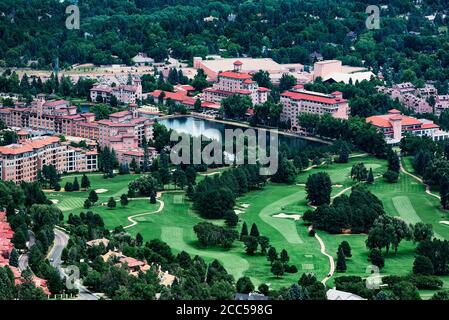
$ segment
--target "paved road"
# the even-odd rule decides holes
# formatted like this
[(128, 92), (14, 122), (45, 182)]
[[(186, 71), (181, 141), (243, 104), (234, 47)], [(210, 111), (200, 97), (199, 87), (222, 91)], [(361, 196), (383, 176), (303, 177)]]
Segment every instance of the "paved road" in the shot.
[[(28, 254), (23, 254), (19, 256), (19, 269), (22, 271), (26, 270), (28, 267)], [(36, 239), (35, 240), (35, 235), (33, 231), (29, 230), (28, 232), (29, 236), (29, 240), (26, 245), (27, 245), (28, 250), (31, 249), (32, 246), (34, 246)]]
[[(62, 252), (68, 243), (69, 237), (66, 233), (60, 230), (55, 228), (54, 230), (55, 236), (54, 245), (49, 253), (48, 257), (51, 262), (52, 266), (58, 269), (62, 278), (68, 277), (61, 265), (61, 258)], [(75, 282), (75, 286), (79, 291), (78, 300), (98, 300), (98, 298), (78, 281)]]
[(49, 259), (52, 266), (57, 268), (60, 267), (61, 263), (61, 257), (63, 249), (67, 246), (69, 238), (69, 236), (65, 233), (60, 230), (55, 228), (54, 231), (55, 237), (53, 246), (47, 257)]

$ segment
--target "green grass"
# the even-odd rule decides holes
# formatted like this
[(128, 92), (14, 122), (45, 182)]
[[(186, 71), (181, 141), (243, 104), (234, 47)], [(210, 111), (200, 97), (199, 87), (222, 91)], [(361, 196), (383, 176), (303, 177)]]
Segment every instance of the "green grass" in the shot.
[(418, 215), (417, 214), (408, 196), (402, 195), (404, 196), (396, 196), (391, 199), (395, 208), (396, 211), (403, 220), (415, 224), (422, 221)]
[[(191, 210), (191, 203), (182, 192), (163, 193), (162, 199), (165, 204), (164, 210), (160, 213), (141, 216), (135, 219), (139, 224), (126, 230), (134, 235), (141, 232), (145, 240), (158, 238), (168, 243), (176, 254), (184, 250), (193, 255), (200, 255), (208, 261), (219, 259), (225, 267), (236, 279), (243, 275), (250, 276), (255, 284), (268, 283), (274, 288), (288, 286), (297, 281), (302, 272), (314, 272), (319, 280), (325, 277), (329, 271), (328, 259), (320, 253), (318, 241), (308, 235), (307, 226), (300, 220), (275, 218), (272, 216), (281, 213), (302, 215), (308, 208), (304, 184), (310, 174), (325, 171), (330, 175), (333, 185), (333, 197), (342, 190), (355, 184), (350, 177), (351, 166), (362, 161), (377, 177), (386, 171), (386, 161), (367, 156), (363, 157), (351, 158), (348, 164), (334, 164), (313, 169), (298, 175), (295, 185), (283, 185), (268, 183), (264, 189), (251, 192), (238, 199), (236, 208), (241, 211), (238, 232), (244, 220), (250, 228), (252, 223), (256, 223), (261, 234), (269, 237), (270, 243), (280, 252), (283, 248), (288, 251), (290, 258), (289, 264), (295, 264), (299, 271), (295, 274), (285, 274), (279, 280), (271, 274), (269, 262), (261, 255), (249, 256), (245, 254), (243, 244), (237, 240), (229, 250), (218, 248), (203, 248), (199, 246), (193, 228), (195, 224), (204, 220)], [(390, 184), (379, 178), (369, 188), (383, 203), (388, 214), (402, 218), (408, 223), (415, 223), (421, 221), (432, 224), (437, 237), (449, 239), (449, 227), (440, 223), (441, 220), (449, 220), (449, 214), (440, 210), (438, 199), (426, 194), (424, 186), (411, 177), (401, 173), (398, 183)], [(347, 260), (347, 273), (335, 275), (327, 284), (332, 287), (334, 277), (341, 275), (351, 275), (368, 276), (367, 268), (370, 264), (367, 259), (368, 253), (365, 243), (367, 235), (332, 235), (322, 231), (318, 231), (326, 246), (326, 251), (336, 258), (337, 246), (344, 240), (348, 241), (352, 248), (352, 257)], [(158, 209), (159, 204), (151, 205), (147, 199), (131, 200), (127, 207), (122, 208), (118, 202), (117, 208), (111, 210), (104, 206), (97, 205), (91, 209), (102, 216), (107, 227), (111, 229), (119, 225), (129, 225), (128, 216), (137, 214), (152, 212)], [(381, 275), (405, 275), (411, 272), (416, 245), (411, 242), (402, 241), (397, 255), (390, 253), (386, 258), (385, 266), (381, 271)], [(134, 175), (117, 176), (106, 180), (100, 175), (89, 175), (93, 189), (105, 188), (109, 191), (99, 195), (99, 203), (106, 202), (109, 197), (119, 198), (122, 193), (127, 193), (127, 184), (138, 176)], [(88, 194), (83, 192), (63, 193), (49, 192), (49, 198), (59, 200), (58, 205), (66, 216), (71, 212), (79, 213)], [(406, 169), (413, 172), (410, 158), (405, 158), (402, 163)], [(67, 181), (73, 181), (74, 175), (64, 177), (61, 186)], [(442, 277), (445, 284), (445, 288), (449, 288), (449, 277)], [(214, 224), (223, 225), (223, 220), (213, 220)], [(423, 290), (423, 296), (428, 297), (432, 292)], [(227, 169), (216, 169), (208, 172), (221, 172)], [(204, 179), (205, 175), (199, 175), (198, 180)]]

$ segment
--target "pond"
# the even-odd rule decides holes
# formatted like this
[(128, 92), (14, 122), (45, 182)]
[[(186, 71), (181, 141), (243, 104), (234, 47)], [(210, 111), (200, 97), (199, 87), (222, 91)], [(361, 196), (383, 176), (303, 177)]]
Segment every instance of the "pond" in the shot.
[[(158, 120), (159, 123), (165, 125), (167, 128), (175, 130), (181, 133), (186, 133), (196, 137), (203, 135), (203, 136), (220, 141), (223, 135), (224, 136), (225, 129), (242, 129), (243, 131), (246, 129), (239, 126), (229, 124), (225, 124), (205, 119), (200, 119), (190, 116), (181, 117)], [(303, 149), (314, 146), (319, 147), (325, 145), (321, 143), (303, 139), (300, 137), (285, 136), (280, 134), (278, 138), (279, 145), (285, 143), (292, 149)], [(267, 140), (269, 136), (267, 133)]]

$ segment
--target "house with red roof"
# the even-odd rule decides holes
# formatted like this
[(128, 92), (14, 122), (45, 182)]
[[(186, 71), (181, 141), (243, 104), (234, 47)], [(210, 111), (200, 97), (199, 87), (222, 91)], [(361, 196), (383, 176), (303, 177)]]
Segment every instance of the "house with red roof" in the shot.
[(242, 71), (242, 67), (243, 63), (238, 60), (234, 62), (234, 70), (230, 71), (218, 72), (217, 81), (211, 88), (206, 88), (203, 92), (203, 100), (207, 102), (211, 102), (219, 105), (223, 99), (236, 94), (245, 95), (249, 97), (254, 105), (261, 104), (267, 101), (270, 90), (266, 88), (261, 87), (253, 80), (251, 75)]
[(0, 266), (9, 265), (9, 259), (11, 252), (14, 247), (12, 243), (12, 239), (14, 235), (14, 233), (9, 224), (7, 220), (6, 213), (2, 211), (0, 213)]
[(327, 114), (329, 114), (335, 118), (348, 119), (349, 113), (349, 108), (348, 101), (344, 99), (342, 93), (337, 91), (330, 94), (326, 94), (305, 90), (303, 85), (299, 84), (292, 88), (292, 89), (281, 94), (280, 101), (283, 106), (283, 110), (281, 114), (281, 120), (285, 122), (290, 122), (292, 131), (300, 131), (299, 119), (298, 119), (301, 114), (316, 114), (321, 116)]
[[(34, 284), (36, 288), (41, 288), (44, 293), (46, 296), (50, 296), (51, 294), (50, 290), (48, 289), (47, 280), (38, 277), (34, 275), (32, 275), (32, 281)], [(23, 283), (24, 279), (23, 280), (21, 270), (15, 267), (9, 266), (9, 267), (13, 273), (14, 277), (14, 282), (15, 286), (17, 286)]]
[(432, 140), (437, 141), (444, 140), (449, 138), (449, 132), (442, 131), (439, 126), (432, 121), (427, 119), (419, 119), (401, 114), (400, 110), (392, 109), (385, 115), (379, 115), (368, 117), (366, 121), (376, 127), (379, 131), (383, 133), (388, 144), (395, 144), (399, 143), (404, 135), (425, 136), (432, 138)]

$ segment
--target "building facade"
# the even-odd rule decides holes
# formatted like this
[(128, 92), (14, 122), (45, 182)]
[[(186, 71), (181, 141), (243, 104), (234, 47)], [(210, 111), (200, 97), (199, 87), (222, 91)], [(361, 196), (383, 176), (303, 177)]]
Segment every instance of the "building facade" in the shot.
[[(14, 108), (6, 108), (0, 109), (0, 117), (8, 127), (12, 127), (39, 131), (51, 135), (57, 135), (72, 136), (97, 141), (101, 148), (108, 147), (115, 151), (119, 160), (131, 157), (122, 157), (122, 154), (130, 153), (134, 156), (141, 154), (143, 155), (143, 150), (139, 147), (145, 139), (148, 141), (153, 138), (153, 122), (149, 117), (141, 116), (137, 109), (137, 104), (130, 104), (127, 110), (111, 114), (108, 119), (96, 121), (94, 113), (77, 113), (76, 107), (69, 106), (68, 101), (54, 101), (46, 102), (44, 96), (39, 96), (37, 101), (33, 102), (30, 107), (22, 106)], [(86, 157), (86, 170), (90, 171), (92, 159), (87, 155), (78, 155), (78, 157)], [(73, 172), (74, 168), (80, 168), (82, 162), (75, 166), (71, 166), (66, 170), (60, 169), (61, 172)], [(25, 157), (29, 162), (34, 160)], [(143, 161), (140, 156), (139, 162)], [(73, 158), (73, 151), (70, 156)]]
[(427, 119), (418, 119), (413, 117), (402, 115), (400, 111), (392, 108), (386, 115), (380, 115), (368, 117), (366, 121), (376, 127), (379, 131), (383, 133), (388, 144), (396, 144), (400, 142), (405, 135), (410, 135), (423, 137), (426, 136), (431, 138), (432, 140), (437, 141), (444, 140), (449, 138), (449, 132), (442, 131), (438, 125)]
[(13, 144), (0, 147), (0, 176), (2, 180), (12, 181), (16, 183), (24, 182), (31, 182), (37, 180), (38, 171), (42, 169), (44, 165), (53, 165), (58, 173), (73, 172), (90, 172), (98, 170), (97, 151), (71, 147), (69, 143), (62, 143), (58, 137), (52, 136), (43, 136), (29, 139), (19, 144)]
[(347, 100), (343, 99), (341, 92), (335, 92), (329, 95), (305, 90), (303, 85), (297, 85), (291, 89), (281, 94), (280, 101), (283, 106), (281, 117), (281, 121), (290, 123), (292, 131), (300, 131), (299, 118), (300, 114), (313, 114), (322, 115), (329, 114), (336, 118), (348, 119), (349, 113), (349, 106)]
[(97, 101), (101, 100), (102, 102), (109, 103), (112, 96), (116, 97), (118, 102), (126, 104), (134, 104), (142, 99), (142, 89), (141, 80), (136, 78), (133, 81), (132, 85), (119, 85), (115, 87), (111, 86), (102, 84), (96, 85), (90, 89), (90, 97), (91, 101)]
[(242, 72), (242, 63), (239, 61), (234, 61), (234, 70), (230, 71), (220, 72), (218, 75), (218, 81), (210, 88), (206, 88), (203, 92), (203, 101), (220, 104), (223, 99), (235, 94), (245, 95), (249, 97), (254, 105), (261, 104), (267, 101), (270, 90), (266, 88), (258, 86), (257, 82), (253, 81), (250, 74)]

